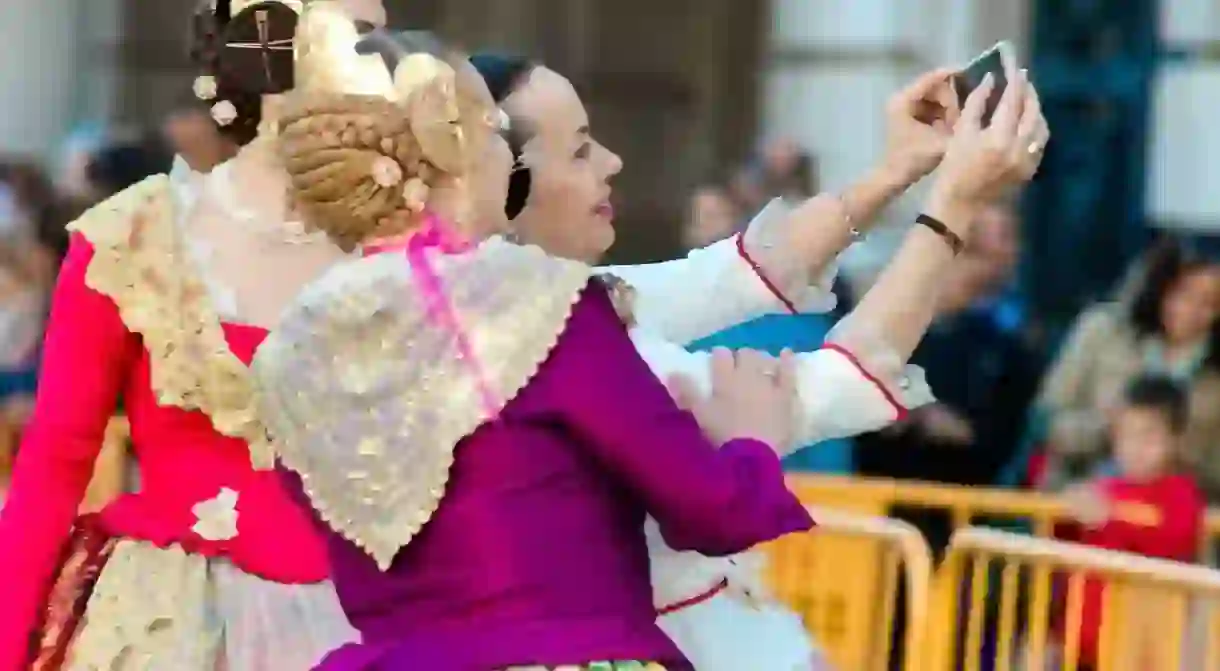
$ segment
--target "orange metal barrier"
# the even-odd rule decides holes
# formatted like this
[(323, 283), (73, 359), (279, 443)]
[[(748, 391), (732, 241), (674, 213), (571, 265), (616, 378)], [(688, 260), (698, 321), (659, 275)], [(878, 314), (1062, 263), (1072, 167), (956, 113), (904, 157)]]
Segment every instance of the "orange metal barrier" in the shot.
[[(993, 586), (993, 569), (999, 569), (998, 613), (993, 613), (995, 671), (1075, 671), (1082, 668), (1082, 655), (1095, 652), (1094, 671), (1214, 671), (1220, 669), (1220, 610), (1214, 607), (1220, 599), (1220, 570), (985, 529), (969, 528), (956, 533), (936, 579), (936, 590), (931, 611), (928, 671), (976, 671), (984, 667), (982, 656), (988, 596)], [(1081, 625), (1090, 583), (1100, 590), (1100, 626), (1094, 651), (1086, 650)], [(1025, 618), (1019, 617), (1019, 603), (1025, 603)]]
[[(1058, 496), (1034, 492), (847, 477), (799, 475), (789, 478), (789, 485), (814, 512), (822, 527), (817, 533), (786, 538), (769, 546), (771, 575), (777, 596), (803, 615), (810, 630), (841, 669), (872, 670), (887, 655), (896, 584), (890, 576), (897, 574), (896, 561), (905, 567), (907, 580), (922, 581), (922, 560), (907, 558), (926, 551), (926, 544), (913, 528), (896, 520), (883, 519), (894, 505), (943, 510), (951, 515), (955, 529), (964, 529), (979, 518), (1027, 520), (1035, 537), (1050, 538), (1055, 524), (1065, 518), (1066, 506)], [(922, 550), (903, 550), (909, 554), (895, 560), (896, 541), (843, 533), (830, 521), (851, 518), (853, 524), (883, 527), (901, 535), (907, 548), (914, 548), (916, 539)], [(1156, 524), (1159, 510), (1140, 504), (1121, 504), (1115, 512), (1122, 519), (1140, 525)], [(920, 649), (920, 639), (930, 634), (915, 627), (904, 632), (910, 650)], [(921, 588), (908, 589), (908, 624), (924, 621), (909, 611), (925, 607), (910, 602)], [(1209, 533), (1220, 538), (1220, 513), (1208, 517)], [(906, 666), (910, 670), (922, 668), (911, 664), (914, 659), (908, 654)]]
[[(1061, 498), (1050, 494), (1017, 490), (937, 484), (927, 482), (833, 476), (796, 475), (789, 477), (789, 487), (808, 505), (828, 506), (871, 515), (885, 516), (894, 505), (947, 511), (950, 515), (955, 529), (967, 527), (979, 517), (1028, 520), (1035, 536), (1049, 537), (1056, 522), (1062, 521), (1067, 509)], [(1142, 525), (1156, 524), (1158, 513), (1154, 507), (1124, 502), (1117, 507), (1116, 514), (1123, 520)]]
[(82, 507), (82, 512), (96, 512), (126, 490), (129, 457), (128, 448), (130, 436), (130, 429), (126, 417), (116, 416), (108, 424), (103, 445), (95, 465), (94, 475), (88, 486)]
[[(82, 513), (96, 512), (124, 491), (127, 487), (129, 428), (126, 417), (115, 417), (108, 423), (103, 443), (95, 463), (94, 472), (87, 489), (80, 509)], [(22, 428), (28, 419), (28, 412), (19, 416), (0, 419), (0, 493), (4, 489), (11, 467), (11, 463), (19, 442)]]
[[(836, 668), (858, 671), (884, 671), (888, 668), (899, 576), (905, 577), (906, 622), (926, 622), (931, 582), (931, 555), (919, 532), (908, 524), (890, 519), (813, 506), (809, 508), (819, 525), (813, 533), (788, 536), (770, 545), (770, 579), (780, 598), (800, 614)], [(918, 660), (925, 656), (925, 628), (915, 627), (905, 630), (904, 649), (915, 653), (908, 656), (907, 671), (919, 671)]]

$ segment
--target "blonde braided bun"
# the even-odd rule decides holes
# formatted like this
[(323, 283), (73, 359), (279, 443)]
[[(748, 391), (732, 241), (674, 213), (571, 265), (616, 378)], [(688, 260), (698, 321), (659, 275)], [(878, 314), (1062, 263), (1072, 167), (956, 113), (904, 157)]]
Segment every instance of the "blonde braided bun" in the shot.
[[(425, 161), (403, 106), (379, 96), (343, 94), (314, 94), (289, 102), (281, 123), (279, 142), (296, 203), (304, 212), (312, 226), (322, 230), (340, 246), (349, 250), (370, 237), (394, 235), (403, 232), (410, 220), (411, 210), (403, 193), (407, 180), (418, 180), (428, 187), (441, 175)], [(378, 169), (384, 167), (388, 159), (401, 171), (397, 180), (378, 179)]]

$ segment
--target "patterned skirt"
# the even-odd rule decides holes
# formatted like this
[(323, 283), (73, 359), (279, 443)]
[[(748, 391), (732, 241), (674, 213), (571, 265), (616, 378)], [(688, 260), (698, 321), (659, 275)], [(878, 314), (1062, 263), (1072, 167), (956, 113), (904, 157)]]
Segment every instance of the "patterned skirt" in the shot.
[(67, 650), (66, 670), (83, 671), (308, 671), (332, 649), (360, 638), (347, 622), (330, 582), (301, 585), (280, 584), (249, 575), (223, 560), (187, 553), (175, 545), (164, 549), (140, 541), (118, 540), (92, 588), (79, 629)]

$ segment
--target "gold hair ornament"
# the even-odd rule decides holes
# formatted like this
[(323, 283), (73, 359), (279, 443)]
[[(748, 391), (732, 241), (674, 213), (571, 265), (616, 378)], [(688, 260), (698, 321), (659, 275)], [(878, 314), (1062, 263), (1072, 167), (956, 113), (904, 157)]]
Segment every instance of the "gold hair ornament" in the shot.
[(405, 102), (417, 88), (432, 83), (437, 76), (454, 78), (452, 66), (429, 54), (417, 53), (404, 57), (392, 73), (388, 71), (382, 58), (376, 54), (359, 54), (356, 49), (362, 37), (350, 16), (333, 0), (314, 0), (306, 3), (297, 32), (297, 70), (296, 91), (303, 93), (367, 95), (378, 95), (395, 102)]

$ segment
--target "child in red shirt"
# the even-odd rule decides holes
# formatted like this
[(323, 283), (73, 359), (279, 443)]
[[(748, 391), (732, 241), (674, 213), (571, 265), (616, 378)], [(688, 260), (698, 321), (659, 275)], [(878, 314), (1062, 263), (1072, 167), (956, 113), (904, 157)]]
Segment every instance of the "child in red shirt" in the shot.
[[(1187, 422), (1188, 402), (1185, 392), (1169, 378), (1147, 376), (1135, 379), (1127, 390), (1111, 421), (1110, 434), (1117, 475), (1097, 478), (1067, 491), (1070, 513), (1076, 523), (1073, 540), (1090, 546), (1185, 562), (1195, 562), (1199, 555), (1206, 504), (1192, 477), (1176, 472), (1179, 443)], [(1104, 581), (1091, 577), (1084, 585), (1080, 637), (1080, 669), (1093, 668), (1096, 663), (1101, 623)], [(1111, 513), (1118, 502), (1144, 504), (1154, 513), (1145, 525), (1118, 519)], [(1059, 603), (1057, 616), (1059, 637), (1063, 640), (1066, 603)]]

